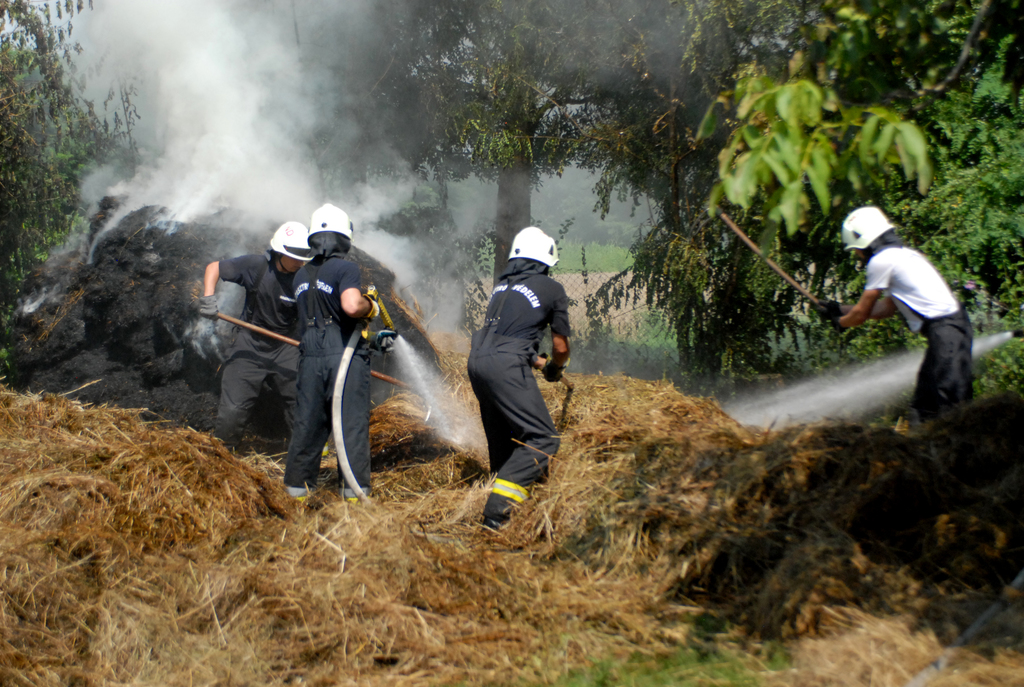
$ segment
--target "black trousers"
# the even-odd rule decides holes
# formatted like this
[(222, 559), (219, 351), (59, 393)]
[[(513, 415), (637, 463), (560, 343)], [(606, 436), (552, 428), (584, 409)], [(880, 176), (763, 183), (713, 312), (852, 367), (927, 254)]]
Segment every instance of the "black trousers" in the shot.
[[(297, 387), (296, 417), (287, 457), (284, 482), (287, 487), (312, 489), (316, 487), (323, 449), (332, 432), (332, 406), (335, 382), (344, 349), (341, 331), (336, 325), (322, 329), (310, 327), (303, 336)], [(342, 399), (342, 424), (345, 448), (351, 468), (361, 489), (366, 493), (370, 492), (371, 459), (369, 437), (370, 399), (370, 356), (364, 339), (360, 337), (347, 374)], [(356, 498), (356, 493), (344, 484), (339, 455), (339, 478), (345, 498)]]
[(917, 383), (911, 406), (921, 421), (934, 419), (957, 404), (973, 398), (972, 347), (974, 330), (966, 313), (962, 308), (959, 312), (945, 317), (926, 321), (921, 331), (928, 339), (928, 347), (918, 374)]
[(480, 405), (482, 422), (487, 440), (491, 472), (497, 473), (495, 486), (485, 506), (484, 515), (499, 522), (506, 521), (513, 506), (529, 497), (528, 487), (547, 475), (549, 460), (559, 449), (560, 441), (528, 360), (528, 354), (516, 350), (515, 344), (472, 350), (468, 363), (468, 372), (472, 387)]
[(246, 423), (265, 382), (283, 401), (286, 425), (291, 430), (296, 399), (296, 379), (299, 356), (298, 348), (288, 344), (268, 345), (252, 340), (253, 335), (246, 331), (241, 331), (229, 351), (222, 373), (221, 392), (214, 435), (229, 446), (235, 446), (242, 439)]

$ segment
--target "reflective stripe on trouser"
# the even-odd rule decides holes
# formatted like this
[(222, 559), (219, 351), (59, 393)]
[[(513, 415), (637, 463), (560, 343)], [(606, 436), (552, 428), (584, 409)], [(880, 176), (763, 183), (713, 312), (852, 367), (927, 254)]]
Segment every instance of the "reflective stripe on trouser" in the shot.
[[(508, 512), (514, 504), (529, 496), (528, 487), (546, 475), (550, 456), (556, 453), (561, 443), (524, 352), (509, 352), (508, 347), (471, 352), (468, 366), (469, 376), (475, 395), (480, 403), (481, 417), (487, 439), (491, 470), (497, 473), (498, 480), (484, 510), (485, 516), (501, 521), (508, 519)], [(506, 494), (499, 490), (499, 485), (515, 487)], [(519, 500), (510, 496), (516, 489), (523, 491)]]
[(922, 420), (932, 419), (959, 403), (973, 398), (972, 350), (973, 330), (966, 312), (962, 309), (956, 314), (926, 322), (923, 332), (928, 340), (928, 348), (918, 373), (917, 382), (911, 406)]
[(527, 488), (502, 479), (497, 479), (491, 493), (508, 498), (517, 503), (521, 503), (530, 497), (529, 488)]
[[(332, 432), (332, 403), (336, 376), (344, 349), (340, 331), (336, 326), (321, 331), (314, 327), (306, 330), (303, 340), (303, 352), (299, 367), (295, 424), (289, 447), (284, 478), (285, 485), (291, 488), (315, 488), (324, 446)], [(364, 341), (360, 338), (347, 375), (342, 402), (342, 421), (346, 450), (351, 468), (361, 488), (366, 492), (370, 491), (369, 399), (370, 379), (370, 357)], [(346, 488), (343, 495), (354, 497), (354, 493)], [(343, 479), (339, 465), (339, 480)]]
[(291, 430), (296, 396), (296, 378), (299, 356), (298, 351), (294, 346), (283, 344), (275, 351), (255, 350), (248, 342), (248, 332), (240, 333), (229, 354), (222, 373), (221, 390), (214, 435), (230, 446), (236, 445), (241, 439), (250, 414), (264, 382), (280, 397), (283, 404), (286, 426)]

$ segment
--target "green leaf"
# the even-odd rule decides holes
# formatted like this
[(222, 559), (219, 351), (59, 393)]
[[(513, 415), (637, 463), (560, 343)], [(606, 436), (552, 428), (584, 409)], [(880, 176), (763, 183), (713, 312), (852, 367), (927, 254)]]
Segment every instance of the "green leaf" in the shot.
[(904, 136), (897, 135), (895, 140), (896, 146), (905, 176), (909, 179), (914, 178), (916, 167), (913, 159), (906, 148)]
[(718, 213), (720, 203), (725, 191), (722, 181), (713, 186), (709, 199), (708, 208), (709, 215), (713, 216)]
[(861, 192), (863, 188), (863, 182), (857, 170), (855, 165), (851, 164), (847, 171), (847, 180), (849, 181), (856, 191)]
[(764, 143), (764, 137), (760, 129), (751, 125), (746, 125), (741, 130), (743, 140), (751, 150), (761, 147)]
[(919, 166), (918, 171), (918, 190), (921, 195), (926, 195), (931, 185), (933, 178), (933, 167), (930, 159), (926, 158), (923, 165)]
[(717, 117), (715, 114), (714, 109), (717, 104), (717, 101), (709, 107), (699, 127), (696, 139), (700, 141), (712, 135), (717, 125)]
[(793, 175), (783, 162), (770, 150), (766, 150), (761, 157), (769, 167), (776, 178), (783, 186), (789, 183), (793, 180)]
[(729, 147), (724, 148), (720, 151), (718, 156), (719, 166), (719, 177), (723, 179), (727, 177), (733, 165), (733, 157), (741, 141), (739, 135), (737, 134), (732, 137)]
[(915, 170), (919, 170), (927, 161), (927, 145), (923, 134), (916, 124), (909, 122), (901, 122), (898, 126), (906, 151), (915, 163)]
[(887, 122), (882, 128), (881, 133), (876, 139), (872, 147), (874, 153), (880, 160), (884, 158), (891, 147), (898, 128), (892, 122)]
[(782, 127), (779, 132), (774, 135), (772, 142), (785, 162), (792, 175), (800, 175), (802, 166), (801, 161), (803, 153), (804, 140), (799, 128)]
[(729, 200), (739, 205), (745, 209), (749, 209), (751, 201), (757, 190), (757, 168), (761, 163), (761, 151), (752, 151), (743, 154), (737, 159), (735, 180), (731, 188), (726, 188), (727, 196)]
[(763, 256), (769, 255), (777, 234), (778, 227), (778, 223), (770, 222), (765, 227), (758, 238), (757, 244)]
[(800, 218), (801, 197), (803, 196), (802, 184), (800, 179), (786, 186), (777, 209), (785, 221), (787, 229), (787, 233), (792, 236), (799, 230)]
[(791, 87), (781, 87), (776, 95), (775, 102), (777, 111), (780, 117), (791, 126), (799, 126), (799, 120), (795, 117), (793, 105), (793, 92)]
[(881, 119), (877, 116), (870, 116), (861, 129), (858, 150), (861, 163), (865, 168), (870, 168), (875, 162), (875, 158), (873, 154), (873, 145), (875, 142)]
[(829, 182), (831, 175), (831, 169), (826, 154), (818, 145), (811, 151), (811, 164), (806, 170), (806, 174), (823, 213), (827, 214), (830, 209), (831, 200), (829, 188)]
[(799, 100), (800, 104), (800, 111), (804, 114), (803, 121), (810, 126), (816, 126), (822, 121), (822, 116), (821, 112), (825, 104), (825, 93), (818, 85), (811, 81), (807, 80), (801, 80), (797, 84), (800, 96)]

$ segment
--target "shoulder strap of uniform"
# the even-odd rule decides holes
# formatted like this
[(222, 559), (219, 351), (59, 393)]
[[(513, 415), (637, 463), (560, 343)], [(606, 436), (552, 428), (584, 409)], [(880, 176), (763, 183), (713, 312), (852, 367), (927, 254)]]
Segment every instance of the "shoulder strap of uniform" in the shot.
[(325, 315), (324, 309), (324, 305), (321, 299), (326, 297), (317, 286), (317, 281), (318, 273), (323, 263), (316, 265), (309, 263), (306, 268), (309, 276), (309, 286), (307, 289), (307, 306), (306, 310), (307, 320), (307, 326), (316, 326), (322, 329), (326, 327), (329, 322), (329, 317)]

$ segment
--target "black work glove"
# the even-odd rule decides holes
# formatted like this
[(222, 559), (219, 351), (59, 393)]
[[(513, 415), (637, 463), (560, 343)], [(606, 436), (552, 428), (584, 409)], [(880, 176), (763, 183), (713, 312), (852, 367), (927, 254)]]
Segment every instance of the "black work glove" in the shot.
[(548, 359), (547, 361), (541, 370), (545, 380), (552, 383), (560, 381), (565, 367), (554, 363), (553, 359)]
[(819, 302), (816, 308), (818, 313), (825, 321), (830, 323), (839, 333), (846, 329), (838, 322), (843, 315), (840, 304), (837, 301), (831, 300), (826, 302)]
[(388, 353), (393, 350), (397, 333), (391, 330), (384, 329), (377, 332), (374, 336), (371, 346), (383, 353)]
[(198, 311), (200, 316), (210, 319), (217, 319), (218, 313), (217, 300), (215, 295), (211, 295), (207, 296), (203, 296), (198, 299)]

